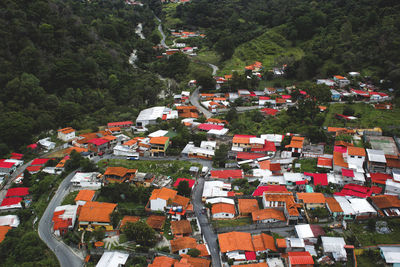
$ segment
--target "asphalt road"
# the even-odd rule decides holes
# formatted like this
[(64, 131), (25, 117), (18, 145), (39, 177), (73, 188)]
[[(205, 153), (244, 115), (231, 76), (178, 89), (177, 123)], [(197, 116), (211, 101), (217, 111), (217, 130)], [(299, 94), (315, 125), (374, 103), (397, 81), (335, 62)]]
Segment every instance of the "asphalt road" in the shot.
[(22, 165), (13, 172), (9, 178), (8, 178), (6, 183), (0, 192), (0, 204), (4, 198), (5, 198), (7, 190), (9, 189), (19, 174), (23, 173), (26, 168), (33, 162), (31, 161)]
[(191, 104), (197, 107), (199, 111), (201, 111), (207, 119), (211, 117), (212, 117), (212, 113), (202, 106), (199, 101), (199, 88), (196, 88), (194, 92), (190, 95), (190, 100)]
[(67, 245), (62, 242), (58, 241), (52, 233), (52, 219), (54, 211), (57, 206), (61, 205), (63, 198), (68, 194), (71, 183), (70, 182), (76, 171), (72, 172), (63, 180), (54, 196), (47, 207), (42, 217), (39, 222), (38, 232), (40, 237), (55, 254), (60, 263), (60, 267), (78, 267), (83, 266), (83, 259), (82, 259), (74, 253), (72, 251)]
[(194, 208), (195, 213), (201, 227), (201, 231), (204, 236), (209, 248), (212, 260), (212, 267), (220, 267), (221, 265), (218, 246), (217, 241), (217, 235), (213, 232), (211, 224), (208, 221), (206, 214), (202, 214), (203, 205), (202, 200), (202, 194), (204, 186), (204, 178), (201, 177), (197, 180), (198, 182), (194, 189), (192, 196), (192, 201)]
[(161, 41), (160, 42), (163, 47), (167, 49), (169, 48), (168, 44), (167, 46), (165, 42), (166, 37), (163, 31), (161, 21), (156, 15), (154, 15), (156, 19), (160, 24), (158, 26), (158, 30), (160, 33), (162, 37)]

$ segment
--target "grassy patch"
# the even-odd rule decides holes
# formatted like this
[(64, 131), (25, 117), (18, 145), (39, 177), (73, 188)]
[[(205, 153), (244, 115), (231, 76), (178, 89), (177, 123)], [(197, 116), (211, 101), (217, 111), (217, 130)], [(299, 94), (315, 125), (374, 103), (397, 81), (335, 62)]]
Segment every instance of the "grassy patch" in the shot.
[(329, 110), (324, 123), (324, 126), (329, 126), (342, 127), (340, 126), (365, 128), (378, 127), (385, 128), (390, 127), (396, 125), (400, 125), (400, 108), (396, 107), (392, 110), (376, 110), (372, 105), (363, 103), (356, 103), (354, 104), (348, 105), (354, 110), (354, 114), (358, 119), (351, 122), (344, 122), (343, 120), (339, 120), (334, 117), (336, 113), (342, 114), (344, 107), (348, 104), (333, 104), (329, 106)]
[(164, 224), (163, 230), (163, 234), (166, 238), (167, 240), (171, 240), (173, 239), (173, 235), (171, 231), (171, 224), (169, 219), (167, 219)]
[(127, 168), (138, 169), (139, 172), (147, 172), (162, 175), (170, 176), (175, 179), (179, 177), (183, 177), (190, 178), (191, 176), (189, 170), (191, 166), (201, 167), (201, 164), (184, 161), (178, 161), (156, 160), (152, 161), (140, 160), (134, 161), (122, 159), (113, 159), (111, 160), (103, 160), (98, 163), (99, 168), (104, 171), (108, 166), (119, 166)]
[(244, 218), (240, 218), (229, 220), (213, 220), (212, 222), (213, 226), (217, 228), (226, 227), (233, 227), (237, 226), (248, 225), (253, 223), (251, 218), (249, 217), (242, 217)]
[(80, 191), (73, 191), (75, 192), (70, 192), (64, 199), (61, 205), (75, 205), (75, 198), (79, 192)]
[(242, 72), (245, 66), (254, 63), (254, 61), (258, 61), (262, 62), (265, 69), (270, 69), (275, 66), (278, 58), (291, 58), (297, 60), (301, 59), (304, 55), (304, 51), (297, 47), (292, 47), (290, 42), (281, 35), (278, 28), (274, 28), (267, 31), (258, 37), (237, 47), (231, 59), (225, 62), (223, 66), (222, 73), (227, 74), (231, 73), (234, 70)]
[(308, 159), (304, 159), (296, 160), (295, 159), (294, 164), (298, 163), (302, 165), (301, 166), (300, 168), (294, 168), (294, 171), (297, 172), (302, 172), (300, 173), (307, 172), (313, 173), (317, 172), (317, 159), (315, 158), (306, 158)]
[(220, 56), (214, 51), (206, 50), (202, 50), (198, 52), (196, 57), (195, 59), (201, 62), (210, 63), (215, 65), (219, 64), (220, 58)]
[(382, 244), (396, 244), (400, 243), (400, 219), (393, 219), (388, 221), (388, 226), (393, 231), (389, 234), (380, 234), (375, 231), (371, 231), (367, 226), (367, 222), (359, 223), (354, 223), (350, 225), (350, 228), (361, 244), (361, 246), (368, 246)]
[(183, 23), (181, 19), (177, 18), (174, 17), (176, 8), (180, 3), (169, 3), (163, 5), (163, 12), (165, 15), (164, 20), (163, 18), (163, 23), (165, 26), (164, 30), (165, 29), (169, 29), (171, 28), (173, 29), (182, 24)]

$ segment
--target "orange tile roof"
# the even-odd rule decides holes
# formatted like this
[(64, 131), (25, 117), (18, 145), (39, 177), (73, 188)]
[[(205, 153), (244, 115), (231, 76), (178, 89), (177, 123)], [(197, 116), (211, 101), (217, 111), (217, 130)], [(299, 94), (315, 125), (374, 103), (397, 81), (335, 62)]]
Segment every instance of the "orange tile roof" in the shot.
[(290, 144), (285, 146), (287, 148), (302, 148), (303, 146), (304, 140), (305, 138), (303, 137), (293, 136), (291, 140)]
[(117, 131), (121, 131), (121, 128), (119, 127), (109, 127), (108, 130), (112, 132)]
[(190, 201), (190, 199), (186, 197), (178, 195), (176, 195), (173, 199), (173, 204), (177, 205), (178, 206), (183, 206), (181, 207), (186, 208), (188, 205)]
[(147, 218), (146, 222), (151, 228), (156, 229), (162, 229), (164, 223), (166, 219), (165, 216), (159, 215), (151, 215)]
[(88, 152), (88, 149), (79, 147), (70, 147), (66, 149), (63, 152), (64, 155), (69, 155), (72, 151), (76, 151), (77, 153)]
[(102, 139), (110, 141), (116, 140), (118, 138), (112, 135), (105, 135), (107, 136), (103, 136)]
[(76, 131), (71, 127), (65, 127), (67, 128), (59, 129), (58, 132), (63, 132), (61, 133), (66, 134)]
[(6, 235), (11, 228), (10, 226), (0, 226), (0, 243), (4, 240)]
[(281, 167), (280, 163), (271, 163), (271, 161), (270, 160), (267, 160), (259, 162), (260, 168), (263, 169), (273, 171), (281, 171)]
[(111, 175), (120, 177), (124, 177), (125, 175), (129, 173), (133, 173), (136, 174), (137, 170), (138, 169), (129, 169), (122, 167), (108, 167), (105, 172), (104, 175)]
[(260, 233), (262, 234), (252, 236), (253, 240), (253, 244), (255, 249), (255, 251), (263, 251), (268, 249), (273, 251), (277, 251), (275, 244), (274, 238), (271, 236), (264, 233)]
[(164, 256), (157, 256), (159, 257), (155, 257), (153, 263), (148, 265), (148, 267), (171, 267), (177, 262), (179, 262), (175, 259)]
[(238, 208), (240, 213), (245, 214), (250, 213), (259, 209), (259, 207), (257, 199), (238, 199)]
[(319, 203), (325, 203), (326, 201), (325, 196), (321, 193), (297, 193), (297, 198), (303, 201), (303, 203), (309, 204), (314, 203), (314, 204)]
[(286, 248), (287, 246), (287, 244), (286, 239), (280, 238), (281, 239), (276, 239), (276, 244), (278, 248)]
[(286, 103), (286, 100), (282, 98), (276, 98), (275, 100), (277, 104), (281, 104)]
[(187, 234), (191, 234), (192, 232), (192, 228), (189, 220), (181, 220), (179, 221), (171, 221), (171, 230), (174, 235)]
[(268, 267), (269, 265), (267, 263), (263, 262), (261, 263), (245, 264), (241, 265), (243, 264), (239, 265), (242, 267), (242, 266), (247, 267)]
[(197, 107), (195, 106), (177, 106), (176, 109), (179, 110), (197, 110)]
[(238, 137), (234, 136), (232, 142), (233, 143), (245, 144), (249, 144), (250, 142), (250, 138), (246, 137)]
[[(184, 254), (182, 254), (181, 257), (182, 257), (180, 263), (178, 264), (188, 264), (185, 266), (194, 267), (209, 267), (211, 263), (211, 261), (210, 260), (196, 257), (192, 257), (188, 255)], [(174, 267), (179, 267), (179, 266), (175, 264)]]
[(226, 101), (226, 98), (222, 97), (217, 97), (213, 98), (213, 101)]
[(366, 156), (366, 152), (364, 148), (359, 147), (349, 146), (347, 151), (348, 153), (348, 155), (359, 156), (365, 157)]
[(152, 137), (150, 140), (150, 144), (157, 144), (164, 145), (169, 141), (169, 137), (163, 136), (159, 137)]
[(226, 75), (223, 77), (227, 80), (231, 79), (233, 76), (234, 75)]
[(138, 216), (124, 216), (120, 223), (120, 229), (122, 229), (125, 225), (125, 224), (129, 222), (131, 223), (135, 223), (139, 221), (140, 219), (140, 217)]
[(211, 118), (207, 119), (207, 122), (216, 123), (220, 124), (218, 123), (228, 124), (228, 121), (220, 119), (214, 118)]
[(328, 108), (325, 106), (318, 106), (319, 109), (323, 111), (324, 111)]
[(333, 212), (337, 212), (342, 213), (343, 211), (340, 205), (336, 200), (334, 197), (326, 197), (325, 199), (330, 211)]
[(196, 250), (197, 249), (200, 251), (200, 255), (198, 256), (203, 257), (205, 257), (210, 255), (205, 244), (199, 244), (196, 246)]
[(75, 201), (92, 201), (94, 197), (95, 193), (95, 191), (93, 190), (80, 190), (75, 198)]
[(283, 212), (279, 210), (272, 208), (269, 208), (265, 209), (259, 210), (252, 212), (252, 217), (253, 221), (258, 221), (262, 220), (273, 219), (281, 221), (285, 221), (285, 217)]
[(169, 199), (173, 200), (177, 194), (177, 191), (167, 188), (164, 187), (160, 189), (154, 189), (151, 196), (150, 195), (150, 200), (153, 200), (159, 198), (164, 200), (168, 200)]
[(334, 165), (346, 168), (348, 168), (348, 164), (344, 161), (343, 154), (339, 152), (335, 151), (333, 153), (333, 161)]
[(123, 145), (128, 146), (130, 146), (135, 144), (139, 141), (135, 139), (130, 139), (132, 140), (129, 140), (123, 143)]
[(334, 145), (337, 146), (342, 146), (346, 147), (353, 146), (353, 145), (354, 144), (350, 143), (344, 141), (338, 140), (340, 141), (335, 141)]
[(263, 198), (264, 197), (266, 201), (277, 202), (285, 202), (286, 204), (286, 208), (290, 216), (299, 216), (299, 213), (298, 208), (300, 208), (300, 204), (296, 203), (293, 196), (293, 193), (289, 192), (264, 192)]
[(174, 253), (182, 249), (187, 249), (187, 248), (191, 249), (196, 248), (197, 244), (195, 239), (191, 237), (182, 237), (170, 241), (171, 247), (171, 251)]
[(378, 208), (382, 209), (391, 208), (400, 208), (400, 199), (397, 197), (399, 196), (391, 195), (378, 195), (370, 197), (372, 201)]
[(254, 251), (254, 247), (252, 241), (251, 235), (250, 233), (242, 232), (227, 232), (229, 233), (218, 234), (218, 238), (220, 247), (220, 251), (223, 253), (239, 250), (248, 251)]
[(219, 203), (212, 205), (212, 214), (225, 213), (235, 214), (235, 206), (231, 204), (223, 203)]
[(286, 253), (288, 254), (289, 261), (291, 265), (289, 266), (306, 265), (314, 265), (314, 261), (312, 257), (308, 251), (304, 251), (300, 252), (290, 252)]
[(116, 208), (117, 204), (112, 203), (92, 202), (86, 202), (82, 207), (79, 216), (78, 221), (83, 222), (81, 221), (90, 222), (104, 222), (109, 223), (110, 221), (110, 215), (114, 210)]
[(318, 157), (317, 167), (318, 165), (321, 166), (327, 166), (332, 167), (333, 160), (330, 158)]

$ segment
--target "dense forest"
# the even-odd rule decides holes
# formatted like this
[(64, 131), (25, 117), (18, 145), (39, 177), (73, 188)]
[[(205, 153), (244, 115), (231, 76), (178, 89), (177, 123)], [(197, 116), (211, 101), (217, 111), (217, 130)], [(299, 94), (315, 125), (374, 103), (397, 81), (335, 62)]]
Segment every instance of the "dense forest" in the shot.
[[(266, 54), (280, 54), (285, 55), (283, 59), (277, 62), (288, 64), (287, 74), (289, 78), (304, 80), (352, 71), (360, 71), (377, 79), (388, 79), (395, 83), (387, 86), (395, 86), (400, 80), (400, 52), (398, 48), (400, 43), (400, 2), (391, 0), (324, 0), (320, 1), (310, 0), (244, 0), (230, 1), (201, 0), (182, 5), (178, 5), (173, 16), (181, 21), (175, 26), (204, 30), (207, 36), (208, 46), (216, 51), (222, 56), (222, 60), (228, 60), (233, 56), (247, 61), (260, 59)], [(284, 53), (292, 48), (296, 48), (295, 53)], [(260, 40), (258, 47), (254, 44)]]
[[(109, 121), (133, 119), (142, 107), (156, 104), (157, 94), (165, 87), (158, 77), (146, 69), (145, 65), (155, 59), (155, 52), (152, 47), (160, 41), (153, 31), (156, 27), (153, 12), (146, 6), (130, 6), (121, 1), (69, 1), (47, 0), (27, 1), (5, 0), (0, 3), (0, 63), (0, 154), (5, 154), (12, 149), (17, 149), (31, 141), (41, 133), (60, 127), (70, 126), (80, 129), (94, 128)], [(129, 64), (127, 59), (135, 48), (138, 59), (135, 63), (136, 67)], [(143, 23), (143, 33), (146, 39), (141, 39), (135, 32), (138, 23)]]

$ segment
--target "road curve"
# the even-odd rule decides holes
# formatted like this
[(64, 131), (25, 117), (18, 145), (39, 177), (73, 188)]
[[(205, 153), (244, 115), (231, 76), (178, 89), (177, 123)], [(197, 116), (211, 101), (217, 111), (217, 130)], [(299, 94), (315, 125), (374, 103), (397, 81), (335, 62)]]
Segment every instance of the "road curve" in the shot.
[(170, 46), (166, 45), (165, 41), (166, 37), (163, 31), (162, 26), (161, 19), (159, 19), (154, 13), (154, 15), (156, 19), (159, 23), (158, 27), (158, 31), (159, 31), (162, 37), (161, 41), (160, 42), (160, 43), (164, 48), (169, 49), (169, 47)]
[(201, 227), (201, 231), (206, 241), (211, 254), (212, 262), (212, 267), (221, 267), (221, 263), (219, 254), (219, 250), (217, 242), (217, 236), (214, 232), (211, 225), (208, 221), (206, 214), (202, 213), (203, 206), (202, 199), (202, 194), (204, 186), (204, 178), (200, 177), (198, 179), (192, 195), (192, 200), (195, 213)]
[(210, 63), (207, 64), (212, 68), (213, 72), (212, 70), (212, 74), (214, 77), (219, 69), (217, 66)]
[(83, 266), (83, 260), (74, 253), (72, 251), (67, 245), (62, 242), (58, 241), (52, 233), (52, 219), (54, 211), (57, 206), (61, 205), (63, 198), (68, 194), (71, 180), (76, 171), (72, 172), (63, 180), (54, 196), (47, 207), (39, 223), (38, 232), (40, 237), (46, 244), (55, 254), (59, 262), (61, 267), (79, 267)]
[(199, 88), (196, 88), (194, 92), (190, 95), (190, 101), (192, 105), (196, 106), (198, 110), (202, 112), (207, 119), (211, 117), (212, 117), (212, 113), (202, 106), (199, 101)]

